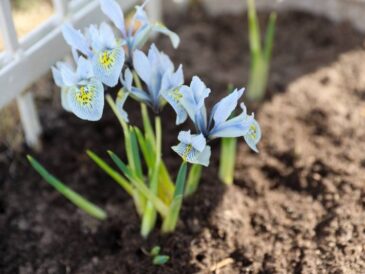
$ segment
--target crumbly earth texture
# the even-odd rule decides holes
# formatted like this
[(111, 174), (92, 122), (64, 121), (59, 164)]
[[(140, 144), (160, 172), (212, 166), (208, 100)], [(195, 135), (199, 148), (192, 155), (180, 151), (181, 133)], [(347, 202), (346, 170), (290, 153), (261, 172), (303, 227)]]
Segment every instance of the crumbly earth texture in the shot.
[[(156, 230), (146, 241), (139, 236), (139, 220), (131, 199), (109, 178), (100, 171), (84, 153), (85, 149), (91, 149), (107, 158), (106, 149), (112, 149), (123, 156), (122, 134), (117, 122), (107, 106), (102, 121), (95, 123), (82, 121), (61, 109), (58, 101), (42, 96), (38, 103), (44, 128), (42, 153), (37, 153), (25, 147), (15, 151), (0, 142), (0, 272), (6, 274), (76, 273), (80, 274), (105, 273), (137, 274), (156, 273), (164, 274), (203, 273), (237, 274), (242, 273), (365, 273), (365, 61), (365, 53), (362, 36), (345, 23), (334, 23), (302, 13), (284, 13), (279, 15), (276, 40), (267, 97), (262, 104), (250, 105), (262, 127), (263, 134), (259, 155), (251, 152), (243, 141), (239, 142), (234, 186), (225, 187), (217, 179), (219, 142), (213, 143), (213, 159), (209, 168), (205, 169), (201, 185), (195, 196), (185, 200), (177, 232), (171, 235), (161, 236)], [(198, 9), (184, 15), (175, 14), (166, 18), (166, 23), (181, 36), (182, 43), (177, 52), (173, 50), (166, 39), (156, 41), (157, 45), (171, 55), (176, 64), (183, 63), (187, 83), (196, 73), (213, 89), (209, 104), (225, 95), (228, 82), (240, 87), (247, 84), (249, 61), (246, 16), (226, 16), (211, 18)], [(73, 188), (107, 210), (109, 217), (105, 222), (95, 221), (69, 203), (41, 179), (29, 166), (25, 159), (26, 153), (31, 153), (51, 171)], [(168, 148), (177, 142), (173, 111), (166, 108), (162, 114), (165, 131), (164, 142), (164, 156), (169, 167), (176, 174), (180, 159)], [(156, 267), (144, 251), (160, 244), (163, 253), (172, 257), (166, 265)], [(132, 120), (139, 120), (138, 105), (129, 101), (128, 107)], [(57, 88), (49, 84), (48, 89), (58, 94)], [(264, 23), (268, 15), (263, 14), (259, 19)]]

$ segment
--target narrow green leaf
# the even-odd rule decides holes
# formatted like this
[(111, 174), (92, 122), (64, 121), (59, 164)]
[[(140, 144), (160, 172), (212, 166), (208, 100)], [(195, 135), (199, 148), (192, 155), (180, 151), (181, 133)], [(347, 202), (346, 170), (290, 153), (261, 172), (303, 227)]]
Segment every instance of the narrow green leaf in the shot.
[[(155, 161), (154, 166), (151, 172), (149, 190), (156, 196), (158, 192), (158, 176), (161, 159), (161, 145), (162, 139), (161, 126), (161, 122), (160, 117), (156, 117), (155, 122), (156, 141), (155, 146), (156, 147), (155, 154)], [(141, 233), (143, 237), (147, 237), (152, 230), (155, 226), (156, 222), (157, 214), (153, 204), (150, 200), (147, 204), (146, 210), (143, 217), (141, 229)]]
[(260, 29), (259, 22), (257, 16), (255, 4), (255, 0), (247, 0), (248, 9), (248, 13), (249, 33), (249, 39), (251, 54), (256, 56), (261, 55), (261, 46)]
[(183, 161), (183, 162), (180, 167), (176, 181), (176, 185), (174, 195), (174, 197), (176, 197), (184, 194), (184, 190), (186, 178), (187, 170), (187, 162)]
[(159, 175), (159, 180), (158, 195), (166, 204), (170, 204), (172, 199), (175, 188), (175, 186), (171, 179), (170, 175), (164, 162), (161, 160)]
[(141, 104), (141, 112), (144, 129), (146, 138), (150, 143), (156, 143), (155, 136), (151, 122), (149, 116), (147, 107), (145, 104)]
[(274, 11), (270, 15), (269, 21), (267, 29), (265, 36), (265, 41), (264, 58), (267, 64), (269, 64), (271, 59), (272, 50), (274, 41), (275, 31), (277, 15)]
[(118, 172), (112, 168), (103, 160), (93, 152), (89, 150), (85, 151), (91, 159), (103, 170), (121, 186), (123, 187), (128, 194), (132, 196), (133, 194), (133, 188), (127, 180)]
[(103, 220), (107, 218), (107, 213), (99, 207), (89, 201), (65, 185), (59, 180), (51, 174), (37, 161), (28, 154), (27, 158), (30, 163), (35, 170), (43, 177), (43, 179), (56, 189), (60, 193), (75, 205), (88, 214), (100, 220)]
[(183, 199), (183, 195), (178, 195), (176, 196), (175, 196), (169, 208), (168, 214), (167, 215), (163, 222), (162, 228), (162, 232), (165, 233), (169, 233), (174, 231), (176, 227), (178, 221)]
[(139, 148), (135, 131), (134, 132), (133, 128), (130, 128), (130, 140), (132, 155), (132, 160), (134, 163), (133, 165), (136, 175), (140, 177), (141, 178), (143, 178), (143, 174), (141, 160), (139, 150)]
[[(141, 235), (146, 238), (150, 233), (152, 231), (156, 224), (157, 216), (156, 210), (152, 201), (148, 201), (147, 204), (146, 209), (143, 216), (141, 228)], [(158, 179), (159, 165), (156, 165), (151, 173), (150, 180), (150, 190), (152, 194), (157, 195)]]
[(197, 188), (198, 188), (201, 177), (203, 167), (204, 166), (195, 164), (191, 166), (188, 177), (186, 185), (185, 193), (185, 197), (189, 196), (196, 192)]
[(139, 128), (135, 127), (134, 126), (134, 130), (136, 134), (137, 139), (145, 161), (149, 169), (152, 167), (153, 167), (154, 161), (154, 156), (151, 152), (150, 147), (147, 147), (147, 140), (145, 140), (145, 138)]
[(114, 162), (122, 171), (138, 190), (149, 200), (153, 203), (155, 207), (162, 216), (166, 216), (167, 212), (168, 212), (168, 208), (164, 203), (163, 201), (162, 201), (148, 189), (143, 181), (139, 178), (124, 164), (120, 158), (111, 151), (108, 151), (109, 154), (111, 158)]
[(184, 161), (181, 165), (177, 176), (175, 190), (172, 202), (169, 208), (168, 214), (167, 215), (163, 222), (162, 229), (163, 232), (166, 233), (172, 232), (175, 230), (178, 220), (183, 199), (187, 170), (187, 162)]
[[(168, 171), (165, 164), (161, 158), (160, 168), (158, 175), (158, 195), (166, 204), (170, 204), (174, 190), (174, 185), (172, 181)], [(155, 153), (150, 151), (154, 151), (153, 147), (153, 143), (151, 144), (149, 140), (145, 139), (142, 133), (139, 129), (135, 127), (134, 129), (145, 161), (147, 165), (149, 170), (153, 170), (155, 163)]]
[(135, 164), (133, 156), (131, 140), (129, 127), (120, 114), (114, 101), (110, 95), (108, 95), (110, 94), (106, 95), (106, 100), (109, 105), (116, 116), (121, 125), (123, 130), (125, 146), (126, 154), (128, 159), (128, 163), (132, 168), (135, 171), (137, 167), (133, 165)]
[(221, 146), (220, 159), (221, 159), (219, 169), (219, 177), (222, 182), (228, 185), (230, 185), (233, 183), (235, 166), (236, 158), (236, 147), (237, 139), (235, 138), (223, 138), (221, 142)]

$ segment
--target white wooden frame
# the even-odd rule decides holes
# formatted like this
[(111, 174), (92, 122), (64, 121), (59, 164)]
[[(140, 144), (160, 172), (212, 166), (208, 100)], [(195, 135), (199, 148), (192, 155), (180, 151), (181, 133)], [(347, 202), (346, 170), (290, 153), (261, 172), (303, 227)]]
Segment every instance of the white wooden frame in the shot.
[[(4, 42), (5, 52), (0, 53), (0, 109), (16, 98), (27, 144), (33, 147), (39, 147), (39, 136), (41, 132), (41, 128), (33, 98), (32, 93), (26, 89), (43, 75), (47, 73), (52, 65), (66, 56), (69, 52), (69, 48), (64, 41), (62, 37), (61, 29), (63, 22), (71, 22), (76, 28), (83, 28), (92, 23), (95, 24), (107, 19), (100, 9), (98, 0), (52, 0), (55, 12), (50, 18), (22, 39), (18, 40), (11, 12), (10, 0), (0, 0), (0, 32)], [(147, 6), (147, 10), (153, 20), (160, 20), (161, 12), (161, 0), (152, 0)], [(124, 11), (130, 9), (139, 0), (117, 0), (121, 5)]]

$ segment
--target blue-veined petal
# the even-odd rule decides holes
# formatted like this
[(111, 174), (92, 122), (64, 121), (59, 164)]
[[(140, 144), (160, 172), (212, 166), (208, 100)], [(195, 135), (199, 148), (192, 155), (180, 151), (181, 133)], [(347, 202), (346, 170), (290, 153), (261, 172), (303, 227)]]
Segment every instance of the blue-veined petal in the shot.
[(78, 117), (82, 119), (92, 121), (96, 121), (100, 119), (102, 115), (104, 106), (104, 91), (103, 86), (101, 82), (95, 79), (91, 79), (89, 82), (84, 85), (78, 86), (74, 86), (69, 89), (67, 93), (68, 101), (68, 105), (71, 111)]
[(140, 22), (142, 27), (146, 25), (150, 25), (149, 22), (148, 17), (145, 11), (144, 10), (145, 5), (147, 4), (148, 0), (141, 5), (143, 6), (136, 5), (135, 8), (135, 12), (131, 20), (131, 21), (130, 25), (129, 23), (128, 36), (132, 36), (134, 31), (135, 31), (135, 26), (137, 25), (137, 21), (139, 21)]
[(196, 118), (197, 112), (199, 116), (202, 116), (197, 119), (204, 118), (200, 112), (201, 109), (204, 105), (205, 98), (209, 95), (210, 91), (210, 89), (206, 88), (205, 84), (201, 81), (199, 77), (195, 76), (194, 76), (189, 87), (184, 85), (181, 89), (181, 94), (182, 92), (183, 96), (180, 101), (180, 102), (187, 112), (191, 120), (195, 123), (196, 123)]
[(77, 84), (78, 80), (79, 80), (77, 74), (73, 72), (70, 65), (66, 63), (61, 62), (60, 61), (57, 65), (61, 74), (63, 82), (65, 86), (72, 86), (76, 84)]
[(63, 26), (62, 30), (63, 36), (66, 42), (73, 48), (77, 49), (87, 56), (90, 57), (92, 56), (92, 53), (90, 49), (86, 39), (82, 33), (71, 26), (71, 25), (67, 23)]
[(191, 134), (189, 129), (189, 131), (181, 131), (178, 136), (178, 140), (181, 142), (177, 146), (173, 146), (172, 149), (181, 156), (183, 160), (194, 164), (198, 164), (206, 166), (210, 165), (209, 164), (209, 160), (211, 153), (210, 147), (206, 145), (206, 140), (202, 134)]
[(121, 82), (124, 87), (130, 92), (132, 90), (133, 76), (133, 75), (129, 68), (126, 68), (124, 72), (124, 74), (121, 74), (120, 79)]
[(158, 32), (164, 34), (168, 36), (174, 48), (176, 48), (178, 47), (180, 43), (180, 39), (178, 35), (174, 32), (170, 30), (165, 26), (161, 23), (158, 22), (153, 25), (153, 31)]
[(68, 89), (70, 89), (66, 87), (62, 87), (61, 90), (61, 104), (64, 109), (69, 112), (71, 112), (71, 111), (68, 100)]
[(193, 164), (197, 164), (207, 166), (209, 165), (209, 158), (210, 160), (211, 151), (210, 146), (206, 146), (202, 152), (200, 152), (197, 150), (190, 144), (179, 143), (178, 145), (172, 147), (172, 148), (183, 160)]
[(86, 79), (90, 79), (93, 75), (91, 62), (83, 57), (81, 56), (80, 56), (77, 63), (77, 67), (76, 74), (78, 78), (78, 80)]
[(99, 31), (96, 25), (90, 25), (86, 30), (86, 37), (93, 50), (93, 51), (97, 52), (103, 50), (103, 42), (100, 38)]
[(135, 8), (136, 10), (135, 12), (134, 19), (139, 21), (143, 24), (149, 23), (149, 20), (147, 15), (144, 9), (144, 8), (149, 0), (147, 0), (141, 5), (143, 6), (138, 6), (138, 4)]
[(187, 117), (187, 113), (184, 107), (180, 104), (180, 100), (182, 96), (179, 87), (168, 90), (161, 90), (161, 94), (165, 100), (169, 103), (176, 113), (176, 123), (177, 125), (181, 124), (186, 121)]
[(230, 137), (228, 138), (240, 137), (245, 136), (249, 131), (250, 125), (252, 124), (253, 116), (251, 115), (247, 115), (244, 111), (243, 113), (237, 116), (219, 124), (215, 125), (211, 131), (209, 133), (209, 137), (210, 139), (219, 138), (225, 138)]
[(258, 123), (254, 118), (249, 128), (249, 132), (245, 135), (244, 134), (244, 139), (245, 141), (251, 149), (258, 153), (259, 152), (256, 145), (257, 145), (260, 140), (262, 135), (260, 127)]
[(194, 149), (199, 150), (197, 151), (202, 152), (204, 149), (206, 145), (206, 140), (203, 135), (204, 134), (199, 134), (197, 135), (193, 135), (191, 138), (191, 143)]
[(186, 131), (180, 131), (177, 138), (178, 138), (179, 141), (185, 144), (191, 144), (192, 140), (192, 135), (190, 130)]
[(126, 90), (122, 88), (122, 90), (121, 88), (117, 94), (116, 105), (118, 111), (123, 119), (127, 122), (129, 122), (128, 115), (128, 114), (124, 109), (124, 105), (128, 97), (129, 93), (130, 92), (126, 92)]
[(213, 108), (211, 114), (211, 116), (216, 124), (226, 121), (232, 113), (237, 106), (238, 101), (243, 94), (244, 90), (245, 89), (241, 89), (239, 90), (235, 89), (234, 91), (219, 101)]
[(207, 98), (211, 92), (209, 88), (207, 88), (205, 84), (199, 77), (195, 76), (194, 76), (190, 85), (190, 86), (192, 90), (195, 103), (199, 109), (200, 108), (204, 105), (205, 98)]
[(193, 122), (200, 133), (204, 134), (204, 136), (207, 136), (208, 134), (207, 115), (206, 108), (204, 104), (201, 108), (196, 111)]
[(204, 105), (205, 98), (209, 96), (210, 91), (200, 79), (199, 77), (195, 76), (194, 76), (189, 87), (187, 86), (183, 86), (181, 90), (181, 92), (183, 95), (182, 100), (181, 98), (181, 103), (184, 107), (188, 113), (192, 121), (195, 121), (195, 118), (196, 114)]
[(151, 105), (151, 103), (150, 96), (144, 91), (138, 88), (132, 86), (133, 79), (133, 75), (131, 71), (127, 68), (124, 73), (120, 78), (122, 84), (128, 93), (129, 92), (132, 97), (138, 101), (143, 102), (149, 105)]
[(93, 65), (93, 69), (95, 76), (105, 84), (110, 87), (114, 87), (118, 82), (125, 59), (124, 50), (120, 47), (116, 47), (118, 48), (104, 50), (95, 54), (92, 61)]
[(139, 50), (135, 50), (133, 54), (133, 62), (134, 68), (140, 78), (149, 86), (152, 80), (152, 74), (151, 65), (148, 58), (147, 57), (143, 52)]
[(176, 124), (178, 125), (184, 122), (187, 118), (187, 113), (184, 107), (181, 105), (180, 100), (183, 96), (180, 90), (184, 80), (183, 77), (183, 72), (181, 64), (178, 69), (175, 73), (167, 72), (164, 75), (161, 85), (161, 94), (166, 101), (170, 104), (175, 111), (177, 116), (176, 119)]
[(152, 108), (153, 104), (153, 103), (150, 96), (144, 91), (140, 89), (133, 87), (132, 88), (130, 95), (134, 98), (139, 101), (147, 104), (151, 106)]
[(100, 3), (101, 9), (105, 15), (107, 15), (118, 29), (122, 32), (123, 36), (126, 37), (126, 31), (124, 21), (124, 17), (123, 12), (120, 6), (116, 1), (112, 0), (100, 0)]
[(131, 38), (129, 45), (131, 51), (142, 48), (148, 40), (150, 38), (150, 34), (152, 30), (152, 26), (150, 24), (146, 24), (142, 26), (135, 32), (134, 37)]
[(62, 75), (60, 71), (57, 67), (51, 67), (51, 69), (54, 81), (58, 87), (62, 87), (66, 85), (64, 84)]
[(111, 49), (116, 47), (117, 45), (116, 39), (112, 29), (109, 25), (104, 22), (102, 22), (99, 28), (100, 38), (103, 42), (103, 47), (106, 48)]
[(196, 164), (200, 164), (207, 167), (209, 164), (211, 153), (211, 147), (207, 145), (201, 153), (200, 152), (197, 158), (196, 163)]

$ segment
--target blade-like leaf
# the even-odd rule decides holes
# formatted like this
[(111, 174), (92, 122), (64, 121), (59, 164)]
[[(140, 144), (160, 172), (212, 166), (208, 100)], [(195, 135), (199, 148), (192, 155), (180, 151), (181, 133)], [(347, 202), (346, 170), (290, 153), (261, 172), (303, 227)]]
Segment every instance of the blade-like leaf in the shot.
[(185, 197), (189, 196), (196, 192), (197, 189), (201, 178), (201, 175), (203, 167), (202, 165), (198, 165), (194, 164), (190, 169), (186, 185), (185, 193)]
[(260, 28), (257, 16), (255, 4), (255, 0), (247, 0), (248, 10), (249, 33), (249, 39), (251, 54), (254, 55), (261, 55), (261, 47)]
[(267, 64), (269, 64), (271, 57), (274, 39), (275, 33), (275, 29), (277, 16), (275, 12), (274, 12), (270, 14), (269, 22), (265, 36), (264, 55), (265, 61), (266, 59)]
[(133, 173), (123, 162), (118, 156), (111, 151), (108, 151), (109, 154), (111, 158), (114, 162), (122, 171), (133, 184), (147, 199), (151, 201), (162, 216), (166, 216), (168, 209), (168, 207), (155, 195), (148, 189), (143, 181), (134, 174)]
[(138, 176), (141, 178), (143, 178), (143, 174), (141, 160), (140, 156), (138, 143), (137, 139), (136, 134), (132, 127), (131, 126), (129, 130), (130, 132), (130, 141), (132, 154), (132, 158), (134, 170), (137, 176)]
[(133, 188), (131, 184), (118, 172), (111, 167), (103, 160), (93, 152), (89, 150), (86, 151), (89, 157), (103, 170), (121, 186), (122, 186), (129, 195), (133, 195)]
[(181, 165), (178, 174), (176, 181), (174, 196), (167, 215), (165, 219), (164, 220), (162, 227), (162, 231), (165, 233), (173, 232), (175, 230), (179, 216), (182, 203), (183, 199), (187, 170), (187, 162), (184, 161)]
[(84, 211), (88, 214), (100, 220), (103, 220), (107, 218), (107, 213), (99, 207), (89, 201), (65, 185), (59, 180), (47, 171), (40, 163), (30, 156), (28, 154), (28, 160), (32, 166), (43, 178), (47, 182), (52, 186), (60, 193), (75, 205)]

